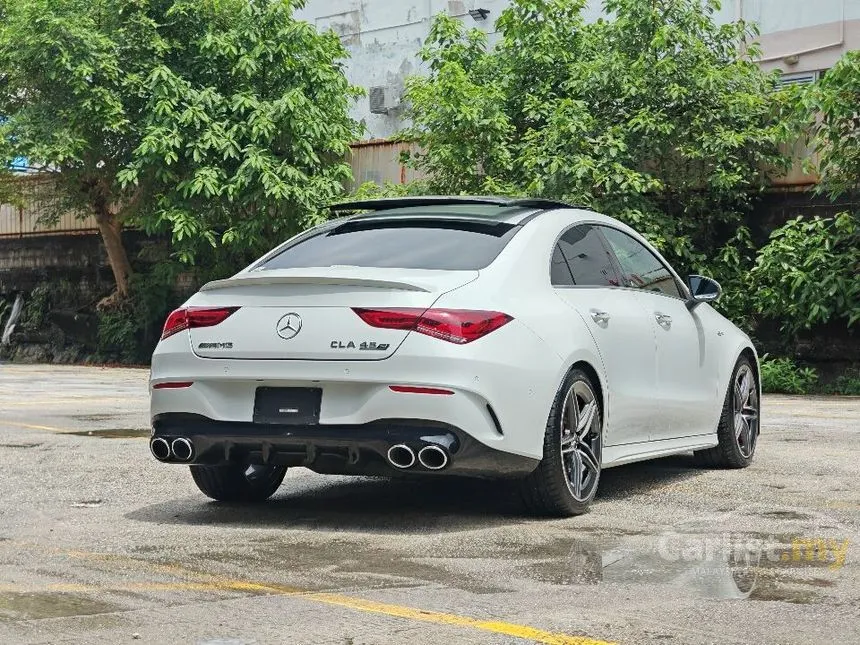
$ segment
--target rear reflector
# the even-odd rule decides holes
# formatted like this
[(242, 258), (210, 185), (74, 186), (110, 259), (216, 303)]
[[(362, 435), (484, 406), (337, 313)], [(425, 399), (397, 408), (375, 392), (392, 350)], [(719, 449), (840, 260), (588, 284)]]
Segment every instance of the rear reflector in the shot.
[(189, 307), (175, 310), (169, 314), (164, 326), (161, 338), (163, 340), (174, 334), (187, 329), (216, 326), (237, 311), (240, 307), (220, 307), (216, 308), (196, 307)]
[(437, 395), (452, 395), (455, 393), (450, 390), (439, 388), (417, 386), (395, 385), (390, 385), (389, 387), (392, 391), (400, 393), (428, 394)]
[(514, 319), (506, 314), (494, 311), (472, 310), (438, 309), (402, 308), (378, 309), (353, 308), (354, 312), (363, 320), (372, 327), (391, 329), (410, 330), (457, 344), (465, 344), (483, 337)]
[(162, 382), (153, 385), (153, 389), (176, 389), (187, 388), (193, 385), (193, 382)]

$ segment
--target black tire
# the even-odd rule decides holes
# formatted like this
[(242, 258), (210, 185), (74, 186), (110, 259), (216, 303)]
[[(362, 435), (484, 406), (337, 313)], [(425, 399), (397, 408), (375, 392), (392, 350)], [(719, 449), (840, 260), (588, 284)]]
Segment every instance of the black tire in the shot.
[[(758, 379), (755, 368), (747, 357), (743, 356), (737, 362), (727, 389), (717, 431), (718, 445), (712, 448), (693, 452), (696, 465), (712, 468), (746, 468), (752, 462), (760, 428), (758, 414), (759, 410)], [(739, 377), (743, 378), (747, 374), (751, 380), (749, 386), (750, 398), (755, 409), (754, 427), (747, 426), (750, 431), (741, 433), (750, 437), (746, 442), (738, 438), (735, 423), (737, 400), (736, 387)]]
[(231, 502), (260, 502), (269, 498), (281, 485), (287, 470), (285, 466), (255, 466), (251, 473), (248, 465), (230, 465), (213, 466), (191, 465), (190, 469), (193, 480), (202, 493), (215, 500)]
[[(533, 514), (562, 517), (579, 515), (585, 512), (596, 493), (599, 480), (602, 451), (602, 409), (598, 390), (589, 375), (579, 369), (572, 369), (560, 387), (550, 411), (545, 432), (542, 460), (536, 470), (519, 482), (520, 492), (526, 506)], [(565, 402), (577, 383), (584, 384), (591, 393), (594, 404), (592, 421), (587, 432), (593, 460), (597, 467), (593, 474), (593, 480), (589, 480), (587, 489), (578, 499), (569, 480), (574, 477), (567, 469), (569, 464), (562, 452), (563, 435), (567, 437), (563, 421), (566, 409)], [(584, 418), (577, 413), (577, 419)], [(575, 458), (571, 454), (567, 459)]]

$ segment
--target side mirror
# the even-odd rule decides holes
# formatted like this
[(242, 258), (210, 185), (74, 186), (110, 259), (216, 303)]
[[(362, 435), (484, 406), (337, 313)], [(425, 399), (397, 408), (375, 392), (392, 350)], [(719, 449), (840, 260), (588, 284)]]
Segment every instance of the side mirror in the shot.
[(714, 302), (720, 298), (722, 291), (720, 284), (716, 281), (710, 278), (698, 275), (692, 275), (688, 277), (688, 284), (691, 296), (687, 306), (691, 309), (703, 302)]

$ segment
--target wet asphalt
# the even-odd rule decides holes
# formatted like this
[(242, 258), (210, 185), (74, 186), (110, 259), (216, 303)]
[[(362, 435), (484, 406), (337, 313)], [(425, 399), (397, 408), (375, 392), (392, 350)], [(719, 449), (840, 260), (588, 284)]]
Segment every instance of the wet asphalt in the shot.
[(158, 464), (148, 452), (146, 370), (0, 365), (0, 643), (328, 643), (340, 645), (403, 643), (545, 643), (591, 645), (598, 643), (859, 643), (860, 632), (860, 398), (764, 397), (763, 430), (754, 464), (742, 472), (697, 469), (687, 456), (606, 470), (591, 512), (575, 519), (553, 520), (529, 518), (508, 486), (485, 481), (350, 479), (292, 469), (278, 493), (266, 504), (247, 506), (211, 502), (196, 490), (186, 467)]

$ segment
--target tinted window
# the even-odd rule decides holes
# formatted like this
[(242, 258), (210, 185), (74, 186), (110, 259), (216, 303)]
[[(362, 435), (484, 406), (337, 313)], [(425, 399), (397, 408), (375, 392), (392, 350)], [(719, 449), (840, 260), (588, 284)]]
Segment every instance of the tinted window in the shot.
[[(611, 261), (611, 257), (602, 241), (598, 232), (590, 226), (577, 226), (567, 231), (561, 238), (558, 245), (562, 258), (567, 262), (574, 285), (607, 286), (620, 286), (620, 280)], [(556, 258), (554, 254), (553, 263), (554, 268)], [(552, 276), (555, 277), (555, 269)]]
[(670, 272), (654, 254), (638, 241), (626, 234), (616, 229), (602, 227), (603, 232), (609, 244), (616, 256), (624, 274), (626, 286), (661, 292), (665, 294), (680, 298), (680, 292), (674, 278)]
[(555, 286), (570, 286), (574, 284), (573, 278), (567, 263), (562, 254), (560, 246), (556, 244), (551, 261), (551, 283)]
[(475, 270), (485, 268), (493, 261), (518, 229), (510, 224), (436, 220), (402, 219), (397, 221), (387, 220), (369, 220), (348, 222), (324, 233), (301, 240), (267, 261), (261, 268), (266, 269), (343, 266), (455, 270)]

